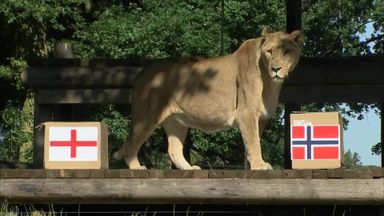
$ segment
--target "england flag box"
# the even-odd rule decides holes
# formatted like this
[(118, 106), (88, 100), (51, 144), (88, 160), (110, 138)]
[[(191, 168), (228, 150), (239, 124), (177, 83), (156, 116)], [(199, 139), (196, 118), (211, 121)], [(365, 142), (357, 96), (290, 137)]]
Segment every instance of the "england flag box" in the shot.
[(44, 167), (47, 169), (95, 169), (108, 168), (108, 130), (106, 124), (99, 122), (45, 122), (44, 159)]
[(343, 124), (341, 116), (336, 112), (319, 112), (315, 113), (295, 113), (290, 115), (291, 129), (291, 149), (292, 169), (326, 169), (339, 168), (342, 166), (343, 158)]

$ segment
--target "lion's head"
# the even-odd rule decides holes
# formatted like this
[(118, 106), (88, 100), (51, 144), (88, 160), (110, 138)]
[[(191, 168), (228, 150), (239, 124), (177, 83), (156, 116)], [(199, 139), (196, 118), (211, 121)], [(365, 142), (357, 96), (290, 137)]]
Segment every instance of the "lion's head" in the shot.
[(261, 63), (263, 64), (263, 68), (267, 70), (268, 74), (274, 81), (279, 82), (283, 81), (294, 68), (297, 64), (299, 60), (301, 53), (301, 48), (303, 35), (302, 35), (301, 31), (294, 31), (290, 34), (282, 32), (269, 33), (263, 29), (262, 35), (261, 58)]

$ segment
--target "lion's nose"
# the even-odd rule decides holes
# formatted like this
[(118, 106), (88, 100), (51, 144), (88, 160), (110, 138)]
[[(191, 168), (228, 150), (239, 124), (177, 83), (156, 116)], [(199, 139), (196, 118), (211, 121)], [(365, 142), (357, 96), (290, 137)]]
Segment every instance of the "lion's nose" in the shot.
[(271, 67), (272, 71), (277, 72), (283, 67), (273, 66)]

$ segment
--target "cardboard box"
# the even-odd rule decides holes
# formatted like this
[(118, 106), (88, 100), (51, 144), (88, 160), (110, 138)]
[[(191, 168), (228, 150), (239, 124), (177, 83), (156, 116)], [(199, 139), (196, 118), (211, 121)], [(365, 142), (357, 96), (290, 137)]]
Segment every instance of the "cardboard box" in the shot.
[(106, 124), (99, 122), (44, 122), (45, 129), (44, 152), (44, 165), (45, 169), (95, 169), (108, 168), (108, 130)]
[(336, 112), (315, 112), (313, 113), (295, 113), (290, 115), (291, 129), (291, 149), (292, 169), (324, 169), (341, 168), (343, 161), (343, 126), (342, 117)]

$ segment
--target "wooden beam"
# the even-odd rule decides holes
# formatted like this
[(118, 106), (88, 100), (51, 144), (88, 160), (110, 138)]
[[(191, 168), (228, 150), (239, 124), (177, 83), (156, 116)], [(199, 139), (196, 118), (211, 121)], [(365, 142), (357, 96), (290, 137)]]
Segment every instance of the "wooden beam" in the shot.
[(360, 57), (329, 57), (307, 58), (302, 58), (294, 71), (290, 74), (288, 79), (285, 84), (287, 86), (298, 86), (321, 85), (327, 86), (330, 85), (342, 85), (346, 86), (351, 85), (367, 85), (371, 86), (378, 85), (384, 85), (384, 56), (362, 56)]
[[(279, 101), (283, 103), (310, 103), (333, 102), (351, 102), (374, 103), (384, 98), (384, 86), (353, 85), (349, 86), (337, 85), (331, 85), (327, 86), (319, 85), (307, 86), (284, 86), (284, 87), (280, 95)], [(83, 103), (88, 104), (104, 104), (109, 103), (122, 104), (126, 104), (130, 103), (131, 91), (130, 89), (41, 89), (37, 91), (37, 102), (41, 104), (79, 104)]]
[(59, 67), (55, 68), (51, 67), (31, 67), (27, 72), (22, 74), (22, 79), (28, 87), (37, 88), (98, 88), (131, 87), (136, 76), (142, 69), (142, 67), (122, 66), (117, 65), (106, 68), (102, 67), (98, 68), (86, 67)]
[(37, 103), (42, 104), (82, 104), (80, 103), (89, 104), (106, 104), (110, 103), (119, 104), (127, 104), (131, 102), (131, 89), (125, 89), (127, 88), (123, 89), (41, 89), (37, 91)]
[(349, 179), (373, 179), (384, 178), (384, 168), (378, 168), (359, 170), (340, 169), (320, 170), (238, 170), (184, 170), (168, 169), (158, 170), (154, 169), (146, 170), (114, 169), (91, 170), (87, 169), (83, 170), (55, 170), (33, 169), (6, 169), (0, 169), (0, 179), (5, 178), (15, 179), (32, 178), (114, 178), (196, 178), (210, 178), (214, 179), (223, 178), (232, 178), (265, 179), (340, 179), (344, 178)]
[(381, 150), (381, 167), (384, 168), (384, 102), (381, 102), (380, 105), (380, 110), (381, 126), (381, 136), (380, 140), (381, 140), (380, 146)]
[[(42, 65), (31, 65), (29, 69), (23, 73), (22, 77), (25, 84), (29, 87), (38, 89), (43, 88), (125, 88), (131, 87), (136, 76), (142, 69), (143, 65), (139, 66), (135, 65), (127, 65), (132, 60), (126, 59), (124, 60), (99, 60), (100, 66), (91, 65), (77, 66), (60, 65), (58, 62), (56, 66), (51, 64), (44, 65), (42, 59)], [(337, 85), (356, 85), (354, 86), (367, 85), (372, 86), (377, 85), (384, 86), (384, 57), (382, 56), (365, 56), (363, 57), (328, 57), (302, 58), (299, 63), (286, 82), (284, 86)]]
[(377, 86), (373, 85), (372, 86), (366, 85), (330, 85), (326, 86), (324, 85), (290, 86), (286, 85), (288, 86), (284, 86), (279, 98), (280, 102), (291, 103), (306, 103), (341, 102), (353, 102), (372, 103), (376, 103), (384, 98), (384, 85)]
[(167, 203), (210, 204), (215, 203), (226, 204), (347, 204), (384, 205), (384, 179), (265, 179), (139, 179), (75, 179), (71, 178), (63, 179), (50, 179), (0, 179), (0, 200), (6, 200), (11, 203), (18, 203), (23, 202), (32, 203), (138, 203), (166, 204)]

